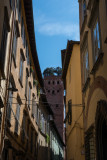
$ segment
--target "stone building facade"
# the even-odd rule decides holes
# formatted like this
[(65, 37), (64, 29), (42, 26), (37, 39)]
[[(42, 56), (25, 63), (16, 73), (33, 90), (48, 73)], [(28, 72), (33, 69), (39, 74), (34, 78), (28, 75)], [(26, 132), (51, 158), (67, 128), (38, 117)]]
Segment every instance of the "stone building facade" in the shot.
[(79, 0), (79, 4), (80, 26), (80, 43), (81, 59), (82, 87), (82, 95), (83, 103), (85, 104), (84, 117), (84, 124), (85, 144), (85, 158), (86, 160), (91, 159), (102, 160), (106, 160), (107, 158), (107, 70), (107, 17), (107, 1), (105, 0)]
[[(42, 160), (44, 154), (44, 160), (50, 160), (50, 121), (49, 117), (53, 116), (53, 112), (48, 103), (46, 97), (44, 93), (44, 86), (37, 53), (36, 47), (34, 27), (33, 16), (32, 0), (27, 1), (25, 0), (14, 0), (6, 1), (8, 0), (0, 1), (0, 17), (1, 15), (0, 24), (0, 160), (16, 160), (20, 159), (31, 160)], [(60, 141), (57, 143), (59, 145)], [(47, 106), (44, 104), (47, 103)], [(63, 147), (62, 150), (63, 153)]]

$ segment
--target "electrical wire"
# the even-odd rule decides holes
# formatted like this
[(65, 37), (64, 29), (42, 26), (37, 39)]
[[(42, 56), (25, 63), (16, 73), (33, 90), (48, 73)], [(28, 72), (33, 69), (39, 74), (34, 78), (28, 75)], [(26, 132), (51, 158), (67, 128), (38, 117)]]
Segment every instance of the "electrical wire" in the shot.
[(81, 113), (75, 122), (68, 135), (68, 139), (71, 133), (75, 127), (75, 125), (76, 125), (78, 121), (81, 117), (84, 111), (85, 107), (83, 107), (83, 109)]
[[(35, 100), (31, 100), (21, 99), (21, 101), (25, 100), (26, 101), (31, 102), (29, 101), (33, 102), (37, 102), (45, 104), (54, 105), (58, 104), (59, 105), (69, 106), (68, 105), (68, 104), (59, 103), (55, 103), (43, 101)], [(72, 106), (80, 106), (80, 107), (84, 105), (82, 104), (72, 104)], [(17, 99), (17, 97), (8, 97), (11, 98)], [(33, 104), (28, 104), (31, 105)], [(22, 104), (23, 104), (24, 103), (22, 103)]]

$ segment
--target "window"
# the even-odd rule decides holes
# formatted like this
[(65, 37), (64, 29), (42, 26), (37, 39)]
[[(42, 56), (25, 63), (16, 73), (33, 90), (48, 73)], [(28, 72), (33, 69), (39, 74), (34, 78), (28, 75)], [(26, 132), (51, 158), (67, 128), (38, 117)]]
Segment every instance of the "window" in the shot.
[(28, 119), (27, 126), (27, 140), (26, 149), (30, 148), (29, 147), (29, 121)]
[(48, 93), (50, 93), (50, 90), (48, 90)]
[(17, 7), (18, 19), (20, 23), (21, 20), (21, 0), (17, 0)]
[(25, 138), (25, 130), (26, 118), (25, 114), (23, 114), (22, 127), (22, 128), (21, 140), (24, 142)]
[(87, 80), (87, 79), (89, 76), (89, 57), (87, 47), (86, 47), (83, 54), (83, 83), (85, 84)]
[(59, 84), (59, 81), (57, 81), (57, 84)]
[(55, 91), (53, 89), (52, 92), (53, 96), (55, 93)]
[(82, 5), (82, 21), (84, 21), (84, 17), (86, 16), (86, 0), (83, 0)]
[(94, 132), (94, 128), (91, 126), (86, 133), (85, 142), (85, 150), (86, 160), (90, 160), (88, 159), (92, 160), (95, 160), (95, 145)]
[(17, 103), (16, 113), (15, 126), (15, 133), (19, 134), (18, 133), (19, 122), (20, 112), (20, 103), (21, 102), (17, 101), (18, 105)]
[(50, 81), (48, 81), (48, 84), (50, 84)]
[(97, 20), (94, 26), (93, 31), (93, 43), (92, 41), (93, 45), (93, 62), (95, 63), (98, 58), (100, 51), (101, 44), (100, 43), (100, 38), (99, 27), (98, 20)]
[(22, 17), (21, 28), (21, 33), (23, 44), (24, 48), (25, 46), (26, 39), (25, 36), (25, 31), (23, 18)]
[(25, 90), (25, 97), (27, 98), (28, 86), (28, 71), (26, 69), (26, 77)]
[[(13, 97), (12, 99), (13, 95), (13, 92), (11, 91), (9, 91), (8, 98), (7, 112), (7, 119), (10, 123), (11, 117), (11, 113), (12, 103)], [(12, 83), (10, 81), (9, 88), (12, 88)]]
[(16, 22), (15, 20), (14, 27), (14, 31), (13, 44), (12, 53), (15, 61), (16, 58), (16, 54), (17, 46), (17, 35), (18, 37), (17, 32), (16, 26)]
[(26, 52), (27, 64), (28, 66), (30, 64), (29, 53), (29, 51), (27, 41), (26, 42)]
[(38, 105), (36, 108), (36, 122), (38, 125), (38, 116), (39, 118), (38, 114), (39, 116), (38, 112), (39, 108), (38, 110)]
[(29, 86), (28, 99), (28, 106), (30, 110), (31, 100), (31, 84), (29, 82)]
[(34, 94), (33, 93), (32, 104), (32, 114), (33, 118), (34, 118), (36, 114), (36, 110), (37, 106), (35, 99), (36, 99)]
[(10, 0), (10, 6), (13, 10), (15, 6), (15, 1), (14, 0)]
[(53, 82), (53, 86), (55, 84), (54, 80)]
[(59, 90), (57, 90), (57, 93), (59, 93)]
[(20, 56), (20, 64), (19, 75), (19, 79), (22, 85), (23, 77), (23, 62), (24, 62), (22, 54)]
[(58, 108), (58, 106), (60, 105), (56, 104), (56, 108)]
[(68, 124), (70, 125), (72, 121), (72, 101), (70, 99), (68, 102)]
[(5, 15), (2, 29), (2, 38), (1, 42), (0, 55), (0, 63), (3, 74), (4, 72), (4, 68), (5, 60), (6, 52), (7, 40), (8, 30), (6, 22), (6, 17)]

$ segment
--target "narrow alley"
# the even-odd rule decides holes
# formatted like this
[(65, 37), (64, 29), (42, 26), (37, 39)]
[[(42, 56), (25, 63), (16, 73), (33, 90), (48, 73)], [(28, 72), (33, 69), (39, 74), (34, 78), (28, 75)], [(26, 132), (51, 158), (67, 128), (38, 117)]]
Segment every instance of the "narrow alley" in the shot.
[(0, 160), (107, 160), (107, 0), (60, 0), (42, 1), (30, 0), (0, 0)]

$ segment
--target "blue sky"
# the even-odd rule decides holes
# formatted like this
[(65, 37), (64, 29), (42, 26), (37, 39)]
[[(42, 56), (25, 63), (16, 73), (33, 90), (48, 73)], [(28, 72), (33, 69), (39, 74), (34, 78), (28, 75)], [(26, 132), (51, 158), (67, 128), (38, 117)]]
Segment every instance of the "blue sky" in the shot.
[(67, 42), (67, 40), (79, 40), (79, 11), (78, 0), (33, 0), (33, 9), (34, 17), (35, 33), (36, 43), (38, 56), (41, 69), (42, 73), (44, 69), (48, 67), (55, 67), (60, 66), (61, 68), (61, 50), (66, 48)]

